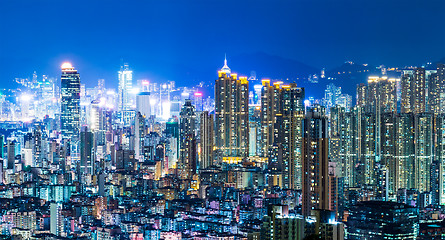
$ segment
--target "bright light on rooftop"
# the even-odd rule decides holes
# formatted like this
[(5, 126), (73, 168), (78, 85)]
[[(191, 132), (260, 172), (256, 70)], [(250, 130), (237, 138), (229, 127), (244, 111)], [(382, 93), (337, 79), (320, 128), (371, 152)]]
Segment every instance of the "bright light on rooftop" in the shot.
[(67, 62), (64, 62), (61, 67), (63, 69), (65, 69), (72, 68), (72, 67), (71, 63)]

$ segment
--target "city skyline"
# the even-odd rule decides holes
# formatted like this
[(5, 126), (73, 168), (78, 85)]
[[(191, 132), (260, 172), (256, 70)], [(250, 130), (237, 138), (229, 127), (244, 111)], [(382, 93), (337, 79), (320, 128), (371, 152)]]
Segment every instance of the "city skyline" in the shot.
[[(440, 28), (439, 21), (432, 20), (434, 15), (445, 8), (441, 1), (428, 1), (422, 4), (416, 4), (412, 1), (384, 1), (363, 2), (319, 0), (313, 3), (306, 1), (284, 1), (271, 5), (264, 1), (248, 1), (237, 4), (230, 1), (222, 5), (220, 1), (194, 2), (187, 4), (173, 1), (172, 4), (149, 2), (143, 3), (136, 1), (130, 4), (120, 6), (116, 0), (108, 2), (108, 11), (98, 12), (96, 17), (103, 20), (93, 20), (101, 6), (94, 2), (89, 3), (81, 1), (69, 8), (65, 8), (65, 3), (43, 2), (38, 4), (28, 1), (29, 8), (23, 8), (24, 2), (2, 1), (0, 7), (9, 10), (2, 13), (0, 21), (13, 23), (0, 25), (0, 32), (9, 37), (0, 39), (0, 66), (9, 66), (0, 73), (0, 79), (9, 82), (17, 77), (23, 78), (31, 76), (33, 71), (57, 77), (57, 66), (68, 59), (84, 72), (85, 83), (92, 84), (98, 79), (103, 78), (116, 84), (115, 72), (122, 58), (136, 69), (135, 77), (162, 81), (167, 80), (178, 81), (181, 75), (189, 82), (194, 80), (211, 81), (208, 76), (217, 70), (222, 55), (227, 52), (230, 61), (234, 59), (242, 74), (249, 74), (251, 70), (262, 71), (251, 66), (244, 66), (243, 60), (254, 58), (245, 56), (259, 52), (304, 63), (317, 69), (331, 69), (346, 61), (399, 67), (424, 64), (442, 59), (445, 55), (443, 44), (445, 37)], [(57, 21), (63, 9), (71, 14), (85, 15), (85, 19)], [(66, 26), (80, 32), (68, 39), (54, 34)], [(227, 37), (220, 39), (216, 37), (222, 26), (229, 26), (223, 32), (235, 34), (237, 41)], [(417, 28), (429, 35), (428, 39), (420, 36), (426, 34), (409, 34)], [(217, 10), (224, 10), (228, 17), (218, 17)], [(122, 21), (117, 21), (114, 17), (117, 12), (122, 13)], [(276, 73), (266, 73), (264, 77), (275, 78)], [(147, 14), (140, 12), (145, 8), (150, 9)], [(206, 46), (205, 51), (200, 51), (200, 46)], [(24, 13), (13, 15), (17, 10)], [(207, 23), (201, 24), (203, 17)], [(240, 20), (243, 24), (233, 24)], [(34, 23), (26, 26), (27, 21)], [(206, 7), (214, 11), (205, 11)], [(243, 18), (235, 17), (242, 14)]]
[(135, 1), (73, 2), (45, 0), (38, 1), (0, 1), (0, 22), (7, 19), (9, 23), (0, 25), (0, 63), (0, 142), (0, 240), (68, 240), (274, 240), (278, 239), (309, 240), (314, 239), (345, 240), (436, 240), (445, 237), (445, 57), (445, 32), (437, 19), (445, 10), (445, 3), (434, 0), (421, 4), (413, 1), (288, 0), (268, 1), (199, 0)]

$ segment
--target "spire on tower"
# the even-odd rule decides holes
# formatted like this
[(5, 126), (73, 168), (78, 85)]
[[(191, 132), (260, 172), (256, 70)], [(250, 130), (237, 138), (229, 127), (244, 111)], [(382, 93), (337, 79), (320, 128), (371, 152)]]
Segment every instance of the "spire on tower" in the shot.
[(224, 65), (221, 70), (221, 71), (226, 73), (228, 76), (231, 72), (231, 69), (228, 67), (227, 62), (226, 54), (225, 53)]

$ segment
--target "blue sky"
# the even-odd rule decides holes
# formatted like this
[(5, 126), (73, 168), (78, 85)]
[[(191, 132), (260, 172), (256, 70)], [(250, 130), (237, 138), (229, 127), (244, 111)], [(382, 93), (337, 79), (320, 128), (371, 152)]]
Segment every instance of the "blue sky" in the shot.
[[(81, 72), (82, 81), (90, 85), (95, 84), (98, 78), (105, 78), (107, 86), (115, 86), (117, 82), (117, 73), (121, 59), (130, 63), (135, 72), (135, 79), (146, 78), (156, 80), (174, 80), (180, 85), (186, 85), (195, 79), (214, 79), (226, 52), (230, 63), (231, 56), (260, 52), (296, 60), (317, 68), (332, 68), (348, 60), (364, 63), (394, 65), (415, 65), (445, 57), (444, 1), (352, 1), (330, 0), (254, 1), (216, 0), (100, 1), (1, 0), (0, 8), (0, 81), (8, 86), (15, 77), (29, 77), (35, 69), (39, 75), (44, 74), (58, 77), (61, 62), (68, 60)], [(229, 66), (235, 70), (238, 66)]]

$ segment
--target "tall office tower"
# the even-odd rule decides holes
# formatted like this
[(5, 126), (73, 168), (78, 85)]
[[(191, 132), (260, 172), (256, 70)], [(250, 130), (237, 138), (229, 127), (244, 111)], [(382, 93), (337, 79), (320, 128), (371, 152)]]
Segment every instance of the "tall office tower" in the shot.
[(15, 155), (16, 149), (16, 141), (9, 141), (8, 139), (7, 148), (7, 169), (15, 169), (15, 159), (16, 153)]
[(195, 128), (196, 118), (195, 109), (193, 105), (191, 104), (191, 100), (187, 99), (181, 110), (180, 117), (180, 155), (179, 168), (180, 174), (183, 179), (192, 179), (192, 175), (196, 173), (196, 143)]
[(94, 172), (94, 164), (95, 160), (94, 155), (94, 139), (92, 131), (91, 133), (86, 127), (81, 131), (80, 148), (80, 170), (79, 175), (85, 175), (90, 174), (91, 176)]
[(118, 110), (119, 110), (121, 114), (121, 118), (122, 122), (126, 125), (130, 124), (131, 118), (132, 112), (131, 114), (132, 104), (131, 92), (132, 90), (132, 70), (130, 70), (128, 63), (124, 63), (121, 67), (120, 71), (118, 73), (119, 77), (118, 98)]
[(436, 143), (435, 152), (436, 160), (439, 164), (439, 204), (441, 205), (445, 205), (445, 114), (441, 114), (436, 117), (435, 129), (436, 135)]
[[(381, 152), (380, 167), (384, 167), (387, 173), (387, 177), (386, 181), (387, 183), (387, 187), (378, 183), (379, 187), (385, 188), (386, 200), (388, 196), (395, 196), (398, 189), (395, 188), (397, 179), (400, 177), (397, 172), (396, 155), (396, 123), (395, 125), (396, 117), (396, 113), (389, 112), (381, 115)], [(378, 177), (381, 177), (379, 173)]]
[(136, 97), (136, 111), (141, 113), (141, 114), (147, 118), (151, 116), (151, 111), (150, 96), (150, 92), (140, 92)]
[(57, 203), (53, 202), (51, 203), (50, 204), (50, 230), (51, 234), (53, 234), (57, 236), (60, 236), (62, 231), (63, 226), (62, 225), (62, 221), (63, 221), (61, 212), (62, 210), (62, 205), (61, 203)]
[[(177, 164), (178, 160), (180, 156), (180, 150), (179, 135), (180, 137), (179, 123), (177, 118), (170, 118), (166, 124), (166, 136), (171, 139), (170, 140), (170, 147), (172, 151), (172, 156), (171, 160), (169, 157), (169, 166), (173, 166), (173, 165)], [(145, 160), (148, 160), (147, 156)]]
[(198, 112), (202, 112), (203, 110), (203, 93), (201, 92), (195, 92), (193, 95), (193, 103), (196, 108), (197, 113)]
[(330, 206), (329, 180), (328, 163), (329, 142), (328, 131), (328, 120), (324, 113), (324, 109), (319, 106), (315, 106), (307, 112), (303, 122), (303, 145), (302, 149), (303, 163), (302, 179), (303, 177), (302, 192), (302, 212), (304, 216), (310, 216), (312, 208), (313, 209), (329, 210)]
[(302, 189), (302, 142), (303, 130), (304, 106), (304, 88), (298, 87), (294, 82), (289, 85), (283, 85), (279, 97), (279, 112), (276, 116), (275, 129), (275, 137), (274, 142), (282, 152), (283, 187), (291, 189)]
[(119, 76), (118, 97), (118, 110), (121, 111), (130, 110), (131, 108), (131, 101), (130, 92), (132, 89), (132, 72), (129, 68), (129, 65), (125, 62), (121, 67), (120, 71), (118, 72)]
[(395, 127), (396, 135), (395, 148), (396, 174), (397, 176), (394, 188), (396, 190), (403, 188), (409, 189), (415, 187), (414, 169), (415, 161), (415, 145), (414, 114), (412, 113), (400, 113), (402, 114), (397, 114), (396, 119)]
[(142, 162), (146, 159), (143, 159), (143, 150), (145, 134), (146, 129), (145, 126), (145, 117), (141, 112), (137, 112), (135, 117), (134, 134), (134, 143), (135, 157), (138, 161)]
[(94, 134), (95, 141), (95, 146), (101, 146), (105, 145), (105, 136), (106, 128), (105, 115), (105, 111), (102, 106), (99, 100), (93, 100), (91, 103), (91, 108), (89, 122), (90, 129)]
[(62, 65), (61, 88), (61, 131), (63, 139), (70, 139), (74, 143), (79, 140), (80, 126), (80, 77), (78, 72), (74, 69), (70, 63), (65, 63)]
[(248, 156), (249, 146), (249, 126), (248, 103), (249, 98), (248, 93), (248, 82), (247, 77), (241, 77), (238, 79), (237, 74), (232, 73), (225, 60), (223, 68), (218, 73), (218, 78), (215, 82), (215, 115), (216, 131), (215, 129), (216, 148), (218, 151), (218, 157), (228, 163), (237, 163), (242, 161), (242, 159)]
[(433, 118), (431, 114), (427, 113), (423, 113), (415, 115), (415, 164), (414, 168), (415, 176), (415, 188), (421, 193), (430, 191), (431, 183), (430, 174), (430, 170), (433, 158), (433, 140), (432, 136), (433, 132)]
[(337, 99), (340, 97), (341, 93), (341, 87), (338, 87), (333, 84), (334, 83), (331, 83), (326, 86), (325, 93), (323, 101), (324, 101), (324, 105), (329, 112), (328, 113), (330, 112), (330, 108), (335, 106), (337, 102)]
[(217, 164), (214, 160), (213, 147), (214, 149), (214, 115), (204, 110), (200, 115), (200, 150), (201, 148), (199, 159), (199, 168), (204, 169)]

